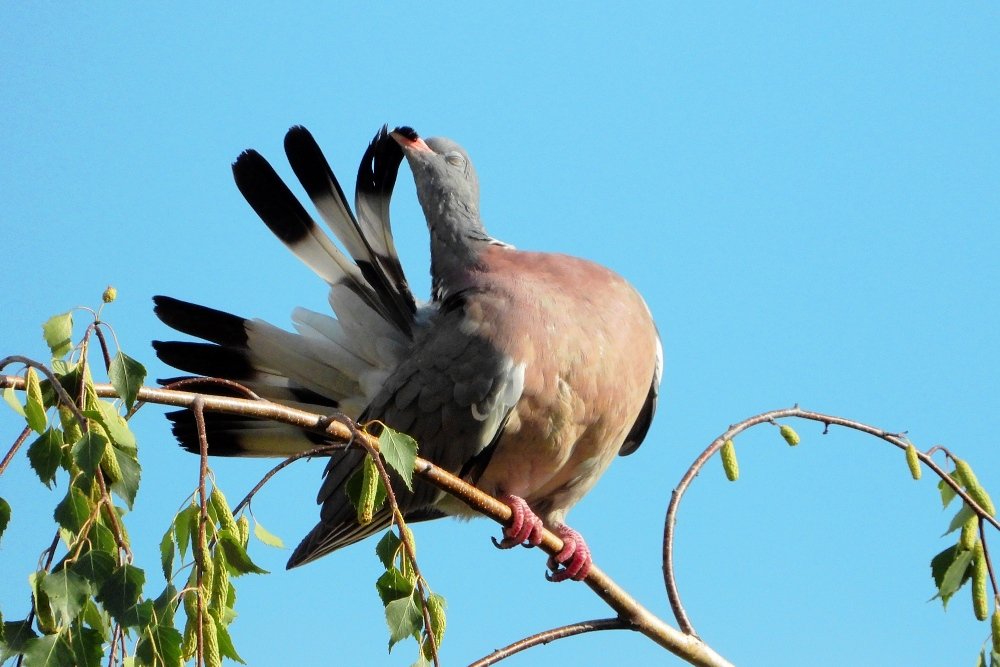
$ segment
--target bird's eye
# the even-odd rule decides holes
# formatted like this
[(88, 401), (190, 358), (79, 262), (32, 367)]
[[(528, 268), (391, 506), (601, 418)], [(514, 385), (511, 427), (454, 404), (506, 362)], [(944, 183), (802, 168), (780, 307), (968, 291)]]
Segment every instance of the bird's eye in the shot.
[(456, 151), (452, 151), (445, 154), (445, 159), (450, 165), (464, 169), (466, 162), (466, 158), (460, 153)]

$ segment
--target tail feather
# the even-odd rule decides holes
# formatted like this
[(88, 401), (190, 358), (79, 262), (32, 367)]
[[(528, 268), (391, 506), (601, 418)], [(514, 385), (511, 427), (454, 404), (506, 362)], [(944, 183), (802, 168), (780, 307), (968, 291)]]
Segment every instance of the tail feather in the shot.
[(362, 159), (357, 178), (355, 203), (358, 219), (373, 250), (379, 258), (379, 262), (386, 274), (412, 304), (414, 301), (396, 251), (390, 225), (390, 200), (403, 156), (401, 147), (388, 133), (388, 128), (384, 125), (370, 143)]
[(381, 310), (377, 296), (367, 282), (358, 266), (342, 253), (320, 229), (267, 161), (253, 149), (242, 152), (233, 165), (233, 172), (236, 185), (250, 205), (272, 232), (302, 261), (320, 277), (331, 286), (343, 285), (356, 292), (374, 308)]
[(256, 379), (258, 371), (251, 362), (247, 350), (238, 348), (217, 345), (210, 343), (203, 343), (183, 341), (153, 341), (152, 344), (159, 359), (170, 366), (186, 372), (209, 377), (219, 377), (234, 380), (239, 382)]
[[(321, 150), (307, 129), (295, 125), (285, 136), (285, 152), (294, 172), (324, 220), (352, 257), (368, 284), (378, 295), (379, 301), (385, 308), (383, 313), (407, 335), (411, 335), (416, 306), (394, 251), (390, 255), (386, 250), (386, 238), (392, 239), (388, 224), (387, 208), (377, 213), (382, 217), (369, 217), (366, 212), (364, 231), (351, 211), (340, 185)], [(360, 171), (367, 170), (364, 159)], [(403, 154), (397, 146), (400, 163)]]
[(165, 296), (154, 296), (154, 312), (160, 320), (175, 330), (221, 345), (235, 347), (242, 347), (246, 345), (245, 318), (218, 310)]
[[(208, 342), (154, 342), (159, 359), (189, 374), (234, 379), (267, 399), (322, 414), (337, 411), (358, 419), (409, 350), (417, 330), (426, 323), (411, 292), (396, 251), (389, 221), (389, 204), (403, 154), (384, 126), (369, 144), (358, 171), (354, 214), (322, 151), (306, 129), (294, 126), (285, 137), (285, 151), (293, 170), (324, 221), (343, 246), (343, 252), (318, 225), (262, 155), (248, 149), (232, 164), (236, 185), (263, 222), (300, 260), (329, 285), (328, 299), (335, 317), (297, 307), (292, 316), (295, 332), (168, 297), (155, 297), (155, 313), (173, 329)], [(320, 524), (303, 540), (290, 559), (289, 567), (305, 563), (389, 526), (391, 516), (382, 510), (368, 526), (358, 526), (355, 511), (346, 494), (346, 483), (360, 466), (365, 452), (349, 449), (332, 457), (323, 491), (327, 496)], [(310, 449), (322, 441), (323, 435), (251, 417), (210, 413), (205, 422), (211, 455), (284, 457)], [(182, 410), (167, 414), (175, 436), (185, 450), (201, 451), (192, 413)], [(220, 395), (238, 395), (237, 391), (207, 382), (188, 386)], [(431, 511), (407, 520), (434, 518)]]
[(322, 395), (341, 401), (358, 394), (359, 385), (350, 368), (338, 368), (335, 359), (326, 358), (318, 342), (297, 334), (291, 333), (260, 320), (253, 320), (248, 327), (248, 344), (255, 357), (266, 360), (269, 365), (293, 382)]
[[(290, 426), (261, 419), (207, 412), (204, 416), (209, 455), (217, 456), (238, 457), (262, 457), (283, 458), (306, 451), (323, 442), (322, 436)], [(193, 414), (187, 410), (171, 411), (165, 415), (172, 424), (172, 432), (182, 448), (193, 453), (200, 453), (200, 442)]]

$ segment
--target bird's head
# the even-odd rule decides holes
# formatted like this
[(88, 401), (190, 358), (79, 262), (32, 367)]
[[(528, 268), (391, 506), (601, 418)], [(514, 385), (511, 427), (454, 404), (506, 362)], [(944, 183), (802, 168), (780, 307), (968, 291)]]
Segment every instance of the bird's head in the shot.
[(469, 216), (474, 222), (479, 220), (479, 190), (478, 177), (466, 151), (451, 139), (435, 137), (424, 140), (411, 127), (397, 127), (390, 135), (400, 145), (413, 173), (418, 197), (428, 221), (456, 215)]

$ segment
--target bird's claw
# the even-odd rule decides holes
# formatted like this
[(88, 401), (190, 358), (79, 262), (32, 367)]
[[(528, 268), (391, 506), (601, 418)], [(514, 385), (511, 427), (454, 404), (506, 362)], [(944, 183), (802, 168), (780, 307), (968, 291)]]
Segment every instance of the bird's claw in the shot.
[(586, 542), (578, 532), (563, 524), (556, 526), (554, 532), (563, 540), (563, 547), (559, 553), (549, 558), (547, 565), (552, 573), (546, 573), (546, 577), (549, 581), (558, 582), (570, 579), (576, 581), (583, 580), (588, 575), (592, 565), (592, 556)]
[[(563, 546), (559, 553), (549, 558), (547, 564), (550, 571), (545, 576), (549, 581), (558, 582), (569, 579), (579, 581), (587, 577), (592, 565), (592, 557), (589, 549), (581, 534), (564, 524), (558, 524), (553, 531), (563, 541)], [(542, 521), (531, 509), (525, 500), (518, 496), (508, 494), (500, 498), (511, 508), (511, 516), (503, 531), (503, 539), (491, 538), (496, 548), (509, 549), (519, 545), (530, 547), (538, 546), (541, 542), (544, 525)]]
[(501, 498), (511, 508), (511, 517), (503, 532), (503, 539), (499, 541), (492, 537), (493, 543), (497, 548), (508, 549), (521, 544), (531, 547), (537, 546), (541, 543), (544, 526), (541, 519), (532, 511), (526, 501), (521, 497), (508, 494)]

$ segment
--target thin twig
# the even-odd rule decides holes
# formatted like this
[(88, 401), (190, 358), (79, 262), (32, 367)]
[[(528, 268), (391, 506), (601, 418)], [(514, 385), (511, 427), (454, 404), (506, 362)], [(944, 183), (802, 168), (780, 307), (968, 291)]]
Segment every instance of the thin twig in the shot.
[(90, 325), (93, 329), (99, 341), (105, 364), (105, 370), (109, 370), (112, 362), (107, 341), (100, 327), (103, 323), (98, 320)]
[[(782, 418), (799, 418), (819, 422), (827, 426), (836, 425), (867, 433), (905, 450), (910, 444), (903, 434), (893, 433), (853, 420), (806, 410), (795, 407), (770, 411), (756, 415), (731, 426), (728, 430), (714, 440), (690, 467), (673, 491), (665, 519), (663, 545), (663, 564), (664, 580), (671, 608), (681, 630), (687, 634), (697, 636), (680, 599), (676, 581), (673, 558), (674, 552), (674, 540), (677, 514), (681, 499), (692, 481), (707, 461), (729, 440), (745, 430), (761, 423), (773, 422)], [(918, 458), (960, 496), (981, 519), (1000, 529), (1000, 522), (980, 507), (959, 484), (934, 461), (928, 453), (918, 452)]]
[(538, 645), (544, 645), (556, 640), (572, 636), (596, 631), (609, 630), (633, 629), (629, 623), (618, 618), (608, 618), (584, 621), (555, 628), (524, 638), (501, 649), (496, 650), (487, 656), (470, 664), (468, 667), (487, 667), (515, 654)]
[[(12, 363), (20, 363), (34, 368), (43, 373), (49, 381), (59, 397), (59, 402), (69, 408), (80, 423), (82, 428), (85, 428), (86, 420), (79, 407), (69, 395), (51, 370), (45, 365), (23, 356), (17, 355), (11, 355), (0, 360), (0, 370)], [(26, 385), (25, 380), (17, 376), (0, 375), (0, 387), (9, 387), (19, 390), (24, 390)], [(111, 395), (118, 396), (111, 385), (104, 385), (112, 389)]]
[(0, 463), (0, 475), (3, 474), (16, 453), (33, 430), (27, 425), (14, 442)]
[(116, 655), (118, 647), (118, 635), (121, 630), (121, 626), (116, 623), (112, 630), (110, 645), (110, 649), (108, 661), (108, 667), (112, 667), (115, 663)]
[(406, 528), (405, 519), (399, 507), (395, 493), (392, 487), (392, 482), (381, 456), (377, 440), (372, 443), (373, 437), (361, 437), (368, 434), (355, 426), (352, 421), (346, 425), (352, 430), (352, 441), (358, 442), (372, 459), (378, 471), (386, 492), (386, 499), (390, 506), (394, 521), (399, 527), (400, 538), (407, 558), (413, 570), (416, 584), (421, 603), (421, 612), (428, 640), (432, 649), (432, 657), (435, 667), (439, 667), (438, 649), (432, 626), (430, 614), (427, 603), (427, 596), (425, 582), (416, 559), (416, 551), (410, 533)]
[(194, 401), (191, 407), (196, 422), (200, 447), (199, 489), (200, 511), (198, 530), (198, 556), (195, 560), (197, 569), (197, 658), (196, 665), (204, 665), (204, 636), (203, 632), (204, 614), (207, 604), (203, 596), (203, 577), (206, 564), (203, 561), (207, 550), (206, 545), (206, 535), (208, 519), (207, 503), (206, 480), (208, 473), (208, 444), (204, 416), (204, 400), (199, 396)]
[(111, 526), (113, 536), (119, 549), (125, 554), (126, 562), (132, 563), (133, 555), (126, 539), (124, 531), (119, 521), (115, 507), (104, 479), (102, 471), (99, 466), (95, 470), (95, 477), (99, 486), (101, 494), (101, 503), (104, 507), (107, 518)]
[(300, 452), (290, 456), (269, 470), (262, 478), (231, 511), (234, 515), (238, 514), (244, 507), (248, 506), (255, 494), (259, 492), (264, 485), (276, 474), (284, 468), (293, 463), (304, 458), (311, 458), (326, 455), (336, 451), (341, 451), (345, 448), (345, 444), (335, 444), (331, 445), (322, 445), (306, 451)]
[(983, 518), (981, 515), (978, 519), (978, 524), (979, 538), (981, 542), (983, 550), (983, 555), (986, 563), (995, 599), (1000, 594), (993, 564), (991, 561), (983, 524)]

